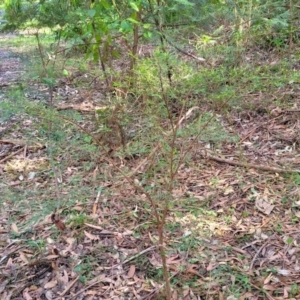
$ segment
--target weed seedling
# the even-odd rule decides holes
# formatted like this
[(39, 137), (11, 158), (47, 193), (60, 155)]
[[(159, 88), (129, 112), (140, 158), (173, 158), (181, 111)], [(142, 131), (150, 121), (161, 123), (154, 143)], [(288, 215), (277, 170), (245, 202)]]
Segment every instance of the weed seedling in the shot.
[(37, 240), (28, 240), (27, 243), (28, 247), (32, 249), (34, 251), (42, 252), (45, 249), (46, 245), (45, 241), (41, 239)]

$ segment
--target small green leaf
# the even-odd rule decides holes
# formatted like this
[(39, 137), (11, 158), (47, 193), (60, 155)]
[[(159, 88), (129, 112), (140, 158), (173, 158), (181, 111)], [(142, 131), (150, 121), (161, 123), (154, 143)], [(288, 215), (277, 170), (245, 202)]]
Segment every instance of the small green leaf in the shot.
[(121, 22), (121, 26), (120, 31), (127, 32), (131, 31), (132, 30), (132, 26), (128, 21), (124, 20)]
[(66, 76), (70, 75), (69, 74), (69, 73), (65, 68), (63, 71), (63, 75)]
[(84, 136), (84, 141), (89, 144), (91, 143), (92, 139), (92, 137), (88, 136)]
[(147, 38), (148, 39), (152, 37), (152, 32), (148, 31), (147, 31), (143, 33), (144, 38)]
[(175, 0), (175, 2), (177, 2), (179, 4), (187, 6), (193, 6), (196, 4), (189, 2), (191, 1), (185, 0)]
[(135, 24), (139, 24), (140, 23), (136, 20), (132, 18), (127, 18), (127, 20)]
[(83, 283), (84, 284), (86, 284), (87, 280), (86, 276), (81, 275), (80, 277), (79, 275), (79, 281)]
[(51, 78), (44, 78), (43, 77), (42, 82), (49, 86), (54, 86), (55, 82), (55, 80)]
[(91, 19), (92, 18), (95, 16), (96, 12), (96, 10), (94, 9), (90, 9), (92, 10), (88, 10), (88, 15)]
[(132, 2), (128, 3), (130, 4), (131, 8), (138, 12), (139, 10), (138, 5), (137, 7), (136, 3)]
[(145, 29), (149, 29), (151, 26), (151, 24), (147, 23), (145, 24), (143, 24), (143, 28)]

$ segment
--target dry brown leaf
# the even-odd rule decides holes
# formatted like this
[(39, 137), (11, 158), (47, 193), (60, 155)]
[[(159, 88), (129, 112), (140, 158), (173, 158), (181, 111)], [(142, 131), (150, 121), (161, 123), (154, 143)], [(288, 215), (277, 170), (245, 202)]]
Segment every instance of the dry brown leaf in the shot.
[(9, 280), (4, 280), (6, 281), (1, 282), (0, 287), (0, 293), (2, 293), (6, 287), (7, 283), (8, 285)]
[(263, 289), (270, 291), (275, 291), (277, 288), (269, 284), (264, 284), (263, 287)]
[(50, 289), (56, 286), (57, 284), (57, 280), (55, 280), (47, 282), (44, 286), (45, 289)]
[(99, 236), (94, 235), (86, 231), (84, 231), (84, 233), (86, 236), (87, 237), (92, 240), (99, 240)]
[(179, 299), (178, 298), (178, 294), (176, 290), (175, 290), (172, 295), (172, 299), (175, 300)]
[(58, 258), (60, 256), (58, 255), (54, 255), (52, 254), (45, 257), (45, 259), (49, 260), (53, 260)]
[(98, 207), (97, 209), (98, 203), (94, 203), (93, 206), (92, 210), (92, 214), (95, 215), (97, 214), (97, 211)]
[(192, 264), (191, 266), (190, 264), (186, 271), (186, 273), (195, 274), (193, 275), (199, 276), (199, 271), (197, 270), (199, 267), (199, 266)]
[(33, 299), (30, 295), (28, 291), (28, 288), (25, 288), (23, 291), (23, 296), (25, 300), (33, 300)]
[(144, 282), (144, 280), (140, 278), (136, 275), (134, 275), (134, 281), (137, 282)]
[(25, 264), (28, 264), (28, 261), (25, 254), (21, 251), (19, 252), (20, 258)]
[(255, 207), (256, 205), (257, 209), (264, 213), (268, 215), (271, 213), (275, 206), (270, 203), (269, 202), (267, 197), (265, 196), (263, 197), (257, 197), (255, 203)]
[(51, 215), (51, 220), (53, 224), (57, 227), (58, 230), (63, 231), (67, 228), (66, 227), (64, 223), (62, 221), (58, 215), (54, 214)]
[[(220, 290), (219, 292), (219, 300), (224, 300), (225, 299), (224, 295)], [(239, 298), (239, 300), (240, 300), (240, 299)]]
[(46, 299), (48, 300), (52, 300), (53, 298), (53, 292), (51, 290), (47, 290), (45, 294)]
[(175, 256), (174, 256), (167, 258), (167, 264), (177, 264), (181, 262), (183, 260), (177, 255)]
[(225, 189), (224, 194), (226, 196), (230, 194), (234, 193), (234, 190), (232, 186), (229, 186)]
[(104, 229), (98, 226), (93, 225), (88, 223), (85, 223), (85, 225), (94, 229), (101, 230), (101, 231)]
[(246, 300), (250, 299), (253, 300), (257, 300), (258, 298), (254, 296), (251, 292), (248, 292), (246, 293), (241, 296), (240, 296), (238, 300)]
[(169, 265), (169, 270), (176, 272), (178, 271), (178, 265)]
[(210, 262), (207, 267), (206, 269), (207, 271), (211, 271), (217, 267), (218, 267), (219, 264), (217, 263), (212, 263)]
[(78, 211), (82, 211), (83, 209), (83, 207), (78, 205), (73, 207), (72, 208), (72, 209)]
[(35, 291), (39, 288), (35, 285), (32, 285), (29, 287), (29, 291)]
[(15, 233), (19, 234), (19, 231), (17, 225), (14, 223), (11, 224), (11, 228)]
[(51, 266), (54, 271), (58, 271), (59, 269), (56, 262), (54, 261), (52, 261), (51, 264)]
[(59, 250), (55, 248), (53, 248), (52, 251), (53, 255), (58, 256), (59, 256)]
[(231, 296), (228, 296), (226, 300), (237, 300), (237, 298), (233, 295), (229, 295)]
[(69, 284), (65, 289), (60, 295), (61, 297), (65, 297), (64, 296), (73, 286), (78, 280), (80, 276), (77, 276), (73, 281), (69, 283)]
[(263, 283), (264, 283), (264, 285), (268, 284), (270, 281), (273, 275), (272, 274), (271, 272), (265, 279)]
[(64, 275), (60, 277), (61, 281), (66, 284), (69, 282), (69, 278), (68, 274), (66, 270), (64, 270)]
[(14, 265), (12, 259), (13, 258), (9, 258), (6, 264), (5, 268), (8, 269), (12, 269)]
[(183, 291), (183, 296), (184, 298), (183, 299), (187, 300), (188, 298), (186, 297), (189, 297), (190, 293), (190, 289), (188, 288)]
[(288, 298), (289, 292), (287, 287), (285, 286), (283, 289), (284, 293), (283, 294), (283, 298), (286, 299)]
[(128, 278), (132, 278), (134, 276), (136, 268), (135, 265), (130, 265), (130, 266), (127, 276)]
[(151, 258), (149, 258), (150, 263), (154, 266), (154, 267), (159, 268), (162, 266), (161, 259), (157, 257), (153, 254)]

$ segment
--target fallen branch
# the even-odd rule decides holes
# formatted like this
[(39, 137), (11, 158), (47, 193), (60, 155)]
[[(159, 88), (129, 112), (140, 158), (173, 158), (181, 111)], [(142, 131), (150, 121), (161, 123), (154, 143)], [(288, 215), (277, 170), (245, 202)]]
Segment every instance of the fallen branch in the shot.
[(244, 163), (225, 159), (207, 154), (202, 156), (208, 159), (223, 163), (226, 163), (230, 165), (243, 167), (248, 168), (252, 168), (261, 170), (265, 171), (269, 171), (279, 173), (300, 173), (300, 170), (293, 169), (287, 170), (289, 169), (283, 169), (275, 167), (266, 166), (249, 163)]
[(200, 57), (198, 57), (184, 50), (176, 45), (172, 42), (164, 35), (163, 37), (169, 45), (173, 47), (178, 51), (184, 54), (185, 55), (190, 57), (200, 62), (202, 62), (207, 61), (204, 58)]
[(116, 107), (112, 106), (111, 107), (107, 106), (96, 106), (91, 103), (87, 102), (84, 102), (80, 104), (64, 104), (56, 106), (55, 107), (56, 110), (59, 111), (71, 109), (73, 110), (87, 112), (92, 112), (101, 110), (103, 111), (107, 109), (112, 109), (112, 110)]
[(255, 260), (256, 260), (260, 253), (266, 246), (269, 242), (269, 238), (256, 252), (256, 253), (253, 258), (249, 267), (248, 272), (252, 272), (252, 271), (254, 264)]
[(21, 146), (25, 146), (26, 144), (26, 142), (22, 140), (0, 140), (0, 143), (3, 144), (11, 144)]
[(80, 277), (81, 276), (77, 276), (65, 289), (60, 295), (61, 298), (65, 296), (65, 295), (74, 285), (78, 280)]
[(1, 160), (0, 159), (0, 163), (6, 162), (5, 161), (10, 159), (12, 157), (22, 152), (25, 148), (26, 147), (22, 147), (22, 148), (18, 150), (13, 153), (12, 153)]
[(45, 146), (39, 143), (36, 143), (32, 145), (27, 145), (29, 144), (28, 142), (24, 140), (15, 139), (12, 139), (8, 140), (0, 140), (0, 144), (9, 144), (17, 146), (25, 146), (28, 148), (26, 149), (35, 150), (39, 150), (44, 148)]

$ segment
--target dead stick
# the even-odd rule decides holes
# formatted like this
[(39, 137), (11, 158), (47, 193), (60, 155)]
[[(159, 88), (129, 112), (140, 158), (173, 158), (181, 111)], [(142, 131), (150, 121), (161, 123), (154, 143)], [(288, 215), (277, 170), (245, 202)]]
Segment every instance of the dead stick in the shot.
[(151, 152), (137, 167), (127, 176), (132, 177), (133, 177), (143, 165), (147, 163), (154, 154), (158, 152), (156, 151), (160, 148), (160, 144), (161, 143), (157, 144)]
[(82, 289), (74, 295), (73, 295), (71, 299), (76, 299), (78, 295), (79, 295), (90, 288), (102, 282), (104, 278), (101, 278), (101, 279), (94, 282)]
[(258, 250), (254, 256), (249, 267), (248, 273), (249, 272), (251, 272), (255, 261), (259, 255), (261, 251), (265, 248), (269, 241), (268, 239)]
[(0, 163), (2, 163), (9, 159), (17, 154), (21, 153), (25, 148), (26, 147), (22, 147), (22, 148), (11, 154), (1, 160), (0, 159)]
[(15, 141), (9, 140), (0, 140), (0, 143), (7, 144), (14, 144), (15, 146), (16, 142)]
[(73, 286), (78, 280), (80, 276), (77, 276), (66, 288), (60, 295), (60, 297), (63, 297)]
[(269, 300), (275, 300), (275, 298), (273, 298), (264, 288), (264, 290), (256, 285), (255, 285), (251, 283), (249, 284), (258, 290), (261, 291), (263, 290), (263, 294), (264, 292), (265, 294)]
[(275, 172), (280, 173), (300, 173), (300, 170), (293, 169), (291, 170), (283, 169), (275, 167), (266, 166), (253, 164), (249, 163), (243, 163), (226, 159), (221, 158), (210, 155), (203, 156), (206, 157), (206, 158), (217, 161), (217, 162), (226, 163), (230, 165), (239, 166), (247, 168), (253, 168), (262, 170), (267, 171)]
[(243, 140), (242, 138), (238, 144), (239, 144), (239, 145), (243, 143), (247, 138), (248, 140), (248, 137), (254, 133), (260, 126), (258, 126), (254, 128), (247, 133), (249, 134), (245, 134), (247, 135), (243, 137)]

